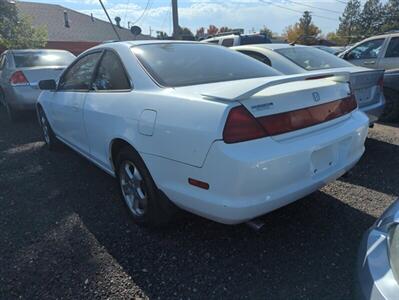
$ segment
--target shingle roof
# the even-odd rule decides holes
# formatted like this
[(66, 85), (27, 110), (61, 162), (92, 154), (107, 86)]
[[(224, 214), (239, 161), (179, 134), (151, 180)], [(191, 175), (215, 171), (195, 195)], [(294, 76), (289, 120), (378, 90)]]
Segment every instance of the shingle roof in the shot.
[[(109, 23), (97, 18), (91, 18), (91, 16), (69, 9), (60, 5), (40, 3), (18, 1), (17, 6), (20, 13), (32, 17), (32, 22), (34, 26), (46, 25), (48, 32), (48, 41), (83, 41), (100, 42), (110, 40), (116, 40), (117, 38), (112, 28)], [(144, 35), (140, 35), (136, 37), (127, 29), (123, 28), (116, 28), (122, 40), (151, 39), (151, 37)], [(65, 27), (64, 18), (64, 11), (67, 11), (69, 22), (70, 27)]]

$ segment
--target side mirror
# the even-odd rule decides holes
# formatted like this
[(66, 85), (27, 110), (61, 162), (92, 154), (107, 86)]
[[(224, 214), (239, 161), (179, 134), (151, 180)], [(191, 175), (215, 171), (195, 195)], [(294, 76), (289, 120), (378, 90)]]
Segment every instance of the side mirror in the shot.
[(41, 80), (39, 83), (39, 88), (42, 90), (55, 90), (57, 87), (56, 81), (52, 79), (50, 80)]

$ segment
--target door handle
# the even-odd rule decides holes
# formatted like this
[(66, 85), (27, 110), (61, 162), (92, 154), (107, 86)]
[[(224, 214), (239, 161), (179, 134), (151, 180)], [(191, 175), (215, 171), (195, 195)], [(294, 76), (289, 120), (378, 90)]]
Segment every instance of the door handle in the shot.
[(366, 61), (362, 64), (366, 65), (370, 65), (375, 64), (376, 61)]

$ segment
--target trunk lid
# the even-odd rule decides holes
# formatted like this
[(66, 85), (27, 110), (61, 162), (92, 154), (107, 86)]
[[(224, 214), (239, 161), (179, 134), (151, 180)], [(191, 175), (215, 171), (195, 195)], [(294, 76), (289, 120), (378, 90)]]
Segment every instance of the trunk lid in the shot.
[(52, 79), (57, 80), (61, 73), (65, 68), (66, 67), (61, 67), (53, 66), (55, 67), (51, 67), (29, 68), (18, 68), (17, 71), (22, 71), (32, 87), (37, 87), (38, 89), (38, 85), (39, 81), (43, 80)]
[[(354, 67), (350, 67), (331, 69), (338, 72), (350, 72), (350, 81), (353, 92), (360, 108), (363, 107), (374, 104), (380, 101), (381, 94), (383, 92), (379, 84), (381, 79), (384, 75), (384, 70), (375, 70), (356, 66), (352, 66)], [(325, 73), (325, 70), (321, 70), (319, 71), (314, 71), (307, 73), (312, 75), (316, 75)]]

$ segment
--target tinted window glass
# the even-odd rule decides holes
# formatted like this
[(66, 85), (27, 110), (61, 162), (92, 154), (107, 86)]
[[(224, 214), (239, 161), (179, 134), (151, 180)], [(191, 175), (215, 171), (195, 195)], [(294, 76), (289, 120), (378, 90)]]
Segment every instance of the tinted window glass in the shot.
[(219, 40), (212, 40), (208, 41), (208, 43), (218, 44), (219, 42)]
[(250, 35), (246, 36), (245, 35), (241, 36), (241, 38), (240, 45), (256, 44), (271, 43), (270, 39), (263, 35)]
[(42, 51), (38, 52), (32, 52), (14, 53), (13, 55), (16, 68), (31, 67), (35, 67), (56, 66), (66, 66), (70, 64), (75, 58), (75, 56), (69, 52), (59, 51)]
[(273, 76), (280, 75), (280, 73), (269, 67), (249, 57), (228, 49), (204, 43), (165, 43), (163, 44), (150, 44), (133, 47), (132, 50), (147, 70), (161, 85), (174, 87), (243, 79)]
[(396, 37), (392, 38), (387, 49), (385, 57), (399, 57), (399, 37)]
[(95, 79), (93, 83), (93, 88), (100, 90), (121, 90), (130, 89), (130, 84), (122, 64), (118, 56), (114, 53), (110, 51), (106, 51), (105, 55), (103, 57), (99, 66), (97, 74)]
[(313, 70), (317, 70), (333, 68), (348, 67), (353, 65), (340, 58), (337, 57), (332, 54), (326, 52), (316, 48), (310, 47), (298, 47), (292, 46), (289, 48), (276, 49), (275, 51), (284, 56), (299, 66), (309, 71)]
[(238, 51), (249, 56), (267, 65), (272, 66), (272, 64), (269, 58), (266, 56), (262, 54), (255, 52), (251, 51), (247, 51), (246, 50), (242, 51)]
[(228, 39), (223, 39), (222, 44), (222, 46), (229, 47), (233, 46), (234, 43), (234, 39), (230, 38)]
[(59, 88), (63, 90), (89, 90), (92, 79), (94, 70), (98, 61), (101, 56), (101, 52), (97, 52), (85, 56), (81, 58), (66, 72), (61, 81)]
[(381, 50), (384, 40), (385, 39), (375, 39), (377, 40), (373, 40), (365, 42), (361, 44), (353, 49), (347, 54), (347, 58), (350, 59), (364, 59), (377, 58), (379, 53)]

